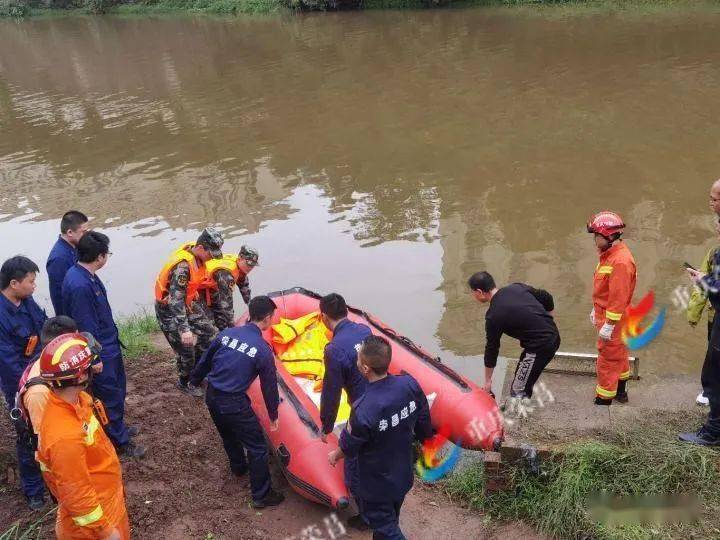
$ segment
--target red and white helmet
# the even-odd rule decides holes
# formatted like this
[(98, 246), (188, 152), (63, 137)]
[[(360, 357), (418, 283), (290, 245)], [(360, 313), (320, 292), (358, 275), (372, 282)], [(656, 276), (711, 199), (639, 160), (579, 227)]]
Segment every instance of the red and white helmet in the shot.
[(78, 332), (60, 335), (49, 343), (42, 351), (40, 357), (40, 377), (44, 380), (58, 385), (69, 384), (71, 385), (87, 371), (96, 355), (92, 349), (88, 337)]
[(621, 217), (616, 213), (609, 211), (602, 211), (591, 217), (587, 224), (587, 232), (597, 234), (599, 234), (608, 239), (613, 235), (617, 234), (618, 238), (622, 233), (625, 225)]

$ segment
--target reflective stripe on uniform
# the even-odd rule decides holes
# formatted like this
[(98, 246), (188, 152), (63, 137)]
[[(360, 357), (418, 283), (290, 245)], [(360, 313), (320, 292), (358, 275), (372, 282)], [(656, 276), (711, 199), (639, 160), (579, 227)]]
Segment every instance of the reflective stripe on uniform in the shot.
[(36, 461), (38, 462), (41, 472), (50, 472), (50, 470), (43, 462), (38, 459), (37, 460), (37, 455), (36, 457)]
[(87, 432), (85, 438), (85, 444), (89, 446), (95, 444), (95, 433), (100, 427), (99, 421), (97, 419), (93, 414), (88, 423)]
[(596, 394), (601, 397), (604, 398), (613, 398), (615, 397), (617, 393), (616, 391), (612, 391), (606, 390), (601, 387), (599, 386), (600, 385), (596, 386)]
[(611, 312), (613, 311), (606, 310), (605, 313), (606, 318), (612, 321), (618, 321), (621, 319), (622, 315), (621, 313)]
[(619, 375), (619, 379), (620, 381), (624, 381), (629, 379), (631, 374), (630, 370), (624, 372)]
[(614, 267), (610, 266), (598, 266), (596, 271), (600, 274), (608, 274), (612, 273)]
[(72, 518), (76, 525), (83, 527), (90, 525), (96, 522), (103, 517), (103, 510), (100, 504), (95, 509), (88, 513), (82, 516)]

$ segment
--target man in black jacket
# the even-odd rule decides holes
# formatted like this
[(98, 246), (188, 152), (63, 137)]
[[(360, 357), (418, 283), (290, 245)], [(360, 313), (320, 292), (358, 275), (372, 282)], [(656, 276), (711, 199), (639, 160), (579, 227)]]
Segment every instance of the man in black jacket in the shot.
[(523, 350), (517, 365), (510, 390), (510, 396), (518, 398), (530, 398), (533, 392), (533, 388), (544, 368), (552, 359), (560, 346), (560, 336), (553, 317), (554, 303), (552, 295), (548, 292), (522, 283), (514, 283), (498, 289), (492, 276), (484, 271), (473, 274), (468, 280), (468, 284), (474, 296), (480, 303), (490, 303), (486, 316), (486, 344), (484, 357), (485, 371), (485, 390), (491, 392), (493, 370), (496, 366), (502, 334), (506, 334), (520, 341)]

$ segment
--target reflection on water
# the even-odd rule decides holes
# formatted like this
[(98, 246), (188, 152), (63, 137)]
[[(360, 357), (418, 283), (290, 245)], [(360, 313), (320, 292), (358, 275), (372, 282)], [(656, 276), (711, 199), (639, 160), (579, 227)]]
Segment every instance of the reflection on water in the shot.
[[(4, 242), (3, 257), (22, 250), (43, 263), (61, 213), (71, 207), (82, 209), (111, 234), (116, 254), (106, 274), (116, 306), (126, 313), (150, 302), (152, 278), (174, 243), (192, 236), (208, 222), (224, 228), (234, 249), (246, 240), (262, 248), (263, 265), (254, 277), (255, 292), (301, 284), (321, 291), (338, 290), (452, 361), (472, 365), (483, 344), (482, 312), (464, 290), (469, 273), (486, 267), (502, 282), (521, 279), (553, 291), (565, 350), (592, 350), (594, 336), (588, 322), (590, 280), (596, 257), (583, 227), (588, 214), (605, 207), (621, 211), (630, 225), (627, 236), (639, 264), (639, 294), (652, 287), (661, 301), (683, 280), (681, 261), (697, 261), (713, 242), (706, 200), (709, 183), (719, 175), (717, 157), (720, 66), (719, 15), (700, 12), (632, 18), (594, 16), (552, 20), (492, 10), (407, 13), (373, 13), (231, 20), (95, 18), (0, 22), (0, 230)], [(689, 330), (680, 313), (673, 313), (659, 345), (647, 349), (644, 369), (697, 371), (703, 352), (703, 332)]]

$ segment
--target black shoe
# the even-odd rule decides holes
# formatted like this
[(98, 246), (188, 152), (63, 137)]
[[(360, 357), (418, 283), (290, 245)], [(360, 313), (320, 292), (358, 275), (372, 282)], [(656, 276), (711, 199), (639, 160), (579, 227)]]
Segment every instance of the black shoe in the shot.
[(704, 427), (695, 433), (681, 433), (678, 435), (678, 439), (683, 442), (687, 442), (704, 446), (720, 446), (720, 437), (714, 436), (707, 432)]
[(46, 500), (44, 495), (37, 495), (35, 496), (27, 497), (27, 500), (29, 508), (34, 511), (38, 511), (44, 508), (46, 504)]
[(118, 456), (123, 457), (138, 458), (142, 458), (146, 453), (146, 448), (141, 445), (137, 445), (132, 442), (130, 442), (125, 445), (117, 448), (117, 452)]
[(370, 529), (369, 525), (363, 519), (360, 514), (349, 517), (346, 523), (347, 526), (360, 531), (366, 531)]
[(253, 508), (257, 509), (261, 509), (270, 506), (277, 506), (285, 500), (285, 496), (280, 492), (271, 489), (267, 495), (260, 501), (253, 501), (252, 504)]
[(141, 430), (139, 426), (135, 425), (133, 426), (128, 426), (128, 431), (129, 437), (133, 437), (137, 436), (140, 432)]
[(627, 392), (623, 392), (625, 393), (619, 393), (615, 396), (614, 400), (620, 403), (628, 403), (629, 399)]
[(607, 406), (611, 405), (612, 401), (612, 399), (605, 399), (598, 396), (596, 396), (594, 403), (596, 405)]
[(176, 385), (179, 390), (185, 393), (194, 397), (199, 398), (203, 397), (203, 392), (201, 388), (193, 385), (190, 383), (181, 379), (180, 379)]

